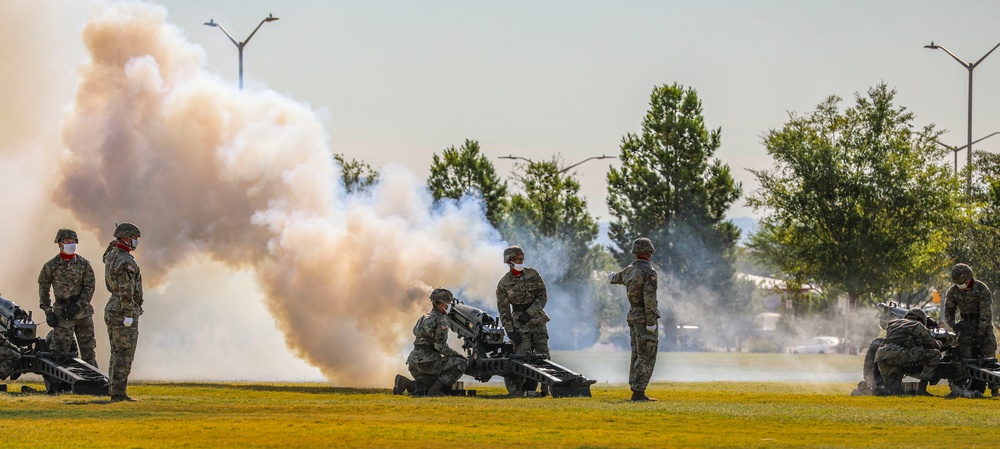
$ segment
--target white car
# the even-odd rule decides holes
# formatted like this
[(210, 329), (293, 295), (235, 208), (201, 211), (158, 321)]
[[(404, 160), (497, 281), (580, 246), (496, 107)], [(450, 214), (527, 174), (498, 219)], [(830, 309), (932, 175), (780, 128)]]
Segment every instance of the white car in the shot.
[(819, 336), (809, 339), (804, 345), (793, 347), (791, 352), (794, 354), (834, 354), (838, 352), (841, 346), (841, 340), (839, 337), (827, 336)]

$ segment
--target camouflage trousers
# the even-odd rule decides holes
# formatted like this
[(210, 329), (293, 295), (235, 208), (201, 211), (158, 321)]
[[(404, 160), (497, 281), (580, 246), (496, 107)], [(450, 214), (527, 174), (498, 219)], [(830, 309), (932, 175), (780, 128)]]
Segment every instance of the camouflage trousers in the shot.
[(629, 322), (630, 334), (631, 356), (629, 372), (629, 385), (633, 391), (645, 391), (651, 378), (657, 357), (658, 347), (658, 337), (656, 333), (648, 331), (643, 323), (637, 323)]
[(522, 339), (520, 344), (515, 345), (513, 349), (515, 354), (525, 354), (531, 351), (550, 360), (550, 351), (548, 343), (549, 338), (547, 331), (547, 327), (545, 323), (534, 325), (530, 323), (526, 325), (515, 324), (515, 331), (519, 333)]
[(96, 344), (95, 329), (92, 315), (74, 320), (60, 320), (59, 324), (52, 330), (52, 338), (49, 349), (55, 352), (74, 352), (73, 345), (74, 333), (79, 351), (80, 358), (89, 364), (98, 367), (96, 356)]
[(16, 350), (6, 346), (0, 346), (0, 381), (7, 378), (18, 371), (21, 357), (19, 352)]
[[(969, 321), (959, 322), (958, 343), (958, 347), (963, 358), (974, 358), (980, 356), (986, 358), (996, 357), (997, 345), (996, 338), (992, 328), (981, 333), (977, 332), (978, 322), (971, 323), (967, 330), (963, 324)], [(973, 347), (977, 347), (981, 350), (976, 354)]]
[(109, 365), (110, 395), (126, 395), (128, 377), (131, 371), (133, 361), (139, 333), (139, 320), (137, 316), (130, 327), (123, 326), (123, 314), (106, 311), (105, 316), (111, 349), (111, 355)]
[(436, 360), (425, 362), (408, 364), (408, 368), (410, 373), (416, 382), (426, 387), (431, 385), (437, 380), (441, 381), (443, 385), (449, 387), (453, 384), (464, 374), (468, 364), (468, 360), (460, 356), (445, 356)]
[(883, 378), (886, 389), (892, 394), (902, 394), (902, 379), (905, 374), (904, 370), (907, 365), (922, 365), (922, 370), (916, 377), (922, 380), (928, 381), (933, 379), (934, 372), (938, 365), (941, 357), (940, 350), (918, 347), (907, 348), (893, 344), (880, 347), (876, 352), (875, 361)]

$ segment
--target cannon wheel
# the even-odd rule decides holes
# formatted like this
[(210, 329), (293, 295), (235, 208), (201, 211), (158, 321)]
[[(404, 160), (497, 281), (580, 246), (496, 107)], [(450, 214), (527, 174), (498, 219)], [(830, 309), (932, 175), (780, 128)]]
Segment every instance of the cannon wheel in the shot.
[(884, 341), (884, 338), (875, 338), (870, 344), (865, 355), (863, 367), (863, 374), (865, 381), (872, 390), (880, 386), (884, 386), (882, 376), (875, 361), (875, 356), (878, 349)]
[(43, 378), (46, 391), (47, 394), (57, 394), (62, 392), (71, 391), (71, 385), (67, 383), (47, 375), (46, 374)]

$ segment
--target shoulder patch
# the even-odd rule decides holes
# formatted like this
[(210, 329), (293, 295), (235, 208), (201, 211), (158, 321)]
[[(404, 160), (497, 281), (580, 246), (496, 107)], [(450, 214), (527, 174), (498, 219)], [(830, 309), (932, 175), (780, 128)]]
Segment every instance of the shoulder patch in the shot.
[(655, 281), (657, 280), (657, 275), (654, 271), (649, 277), (650, 280)]
[(136, 272), (136, 268), (133, 264), (129, 263), (127, 263), (123, 265), (123, 269), (124, 269), (130, 272)]

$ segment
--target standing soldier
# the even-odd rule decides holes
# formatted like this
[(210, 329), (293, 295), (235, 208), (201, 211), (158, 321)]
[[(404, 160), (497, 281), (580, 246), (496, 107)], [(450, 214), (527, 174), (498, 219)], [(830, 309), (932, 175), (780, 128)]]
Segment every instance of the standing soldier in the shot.
[[(503, 259), (510, 269), (499, 281), (496, 292), (497, 304), (501, 322), (514, 346), (514, 353), (525, 354), (530, 351), (549, 360), (550, 356), (546, 323), (551, 319), (543, 310), (547, 302), (547, 294), (543, 280), (537, 270), (524, 266), (524, 251), (518, 246), (510, 246), (504, 250)], [(510, 393), (514, 396), (523, 395), (523, 391), (519, 387)], [(548, 395), (548, 387), (542, 384), (541, 395)]]
[[(962, 262), (954, 266), (951, 273), (954, 284), (946, 291), (945, 319), (948, 324), (958, 335), (959, 350), (963, 359), (985, 359), (985, 364), (995, 364), (997, 345), (992, 322), (992, 298), (990, 290), (983, 282), (974, 279), (972, 268)], [(956, 309), (960, 312), (961, 320), (956, 323)]]
[(650, 263), (650, 258), (654, 251), (653, 243), (647, 238), (639, 238), (633, 242), (631, 252), (637, 259), (620, 272), (607, 274), (611, 284), (625, 284), (627, 291), (627, 295), (630, 306), (627, 318), (630, 331), (631, 357), (629, 375), (629, 382), (632, 392), (631, 401), (656, 401), (646, 395), (645, 391), (650, 380), (655, 365), (658, 348), (658, 325), (659, 314), (657, 304), (657, 275)]
[[(81, 359), (97, 368), (95, 333), (93, 319), (94, 310), (91, 303), (95, 290), (95, 274), (89, 261), (77, 254), (78, 236), (74, 230), (64, 228), (57, 231), (55, 242), (60, 250), (59, 254), (44, 264), (38, 276), (40, 308), (46, 315), (46, 322), (52, 329), (51, 351), (66, 353), (73, 351), (74, 334), (78, 345)], [(50, 296), (50, 289), (55, 297), (54, 305)]]
[(934, 372), (941, 358), (940, 343), (934, 339), (926, 327), (926, 314), (921, 308), (913, 308), (908, 311), (903, 318), (890, 321), (887, 326), (887, 333), (875, 356), (875, 361), (883, 378), (887, 395), (903, 395), (902, 381), (905, 365), (916, 364), (922, 366), (922, 371), (917, 376), (920, 381), (918, 385), (918, 394), (930, 395), (926, 390), (929, 381), (933, 380)]
[(449, 388), (464, 374), (469, 361), (447, 344), (449, 325), (445, 315), (449, 312), (454, 296), (448, 289), (438, 288), (433, 290), (429, 297), (432, 303), (431, 311), (420, 318), (412, 330), (415, 336), (414, 347), (406, 361), (409, 371), (416, 381), (416, 387), (402, 376), (397, 376), (393, 394), (401, 394), (403, 390), (413, 391), (415, 395), (422, 393), (427, 396), (444, 396), (444, 388)]
[(109, 373), (111, 402), (137, 401), (127, 395), (127, 384), (132, 365), (139, 332), (138, 327), (139, 316), (143, 313), (142, 307), (143, 301), (142, 279), (139, 268), (131, 252), (137, 248), (140, 231), (136, 225), (127, 222), (118, 224), (113, 234), (116, 239), (110, 243), (104, 255), (106, 285), (111, 295), (105, 310), (105, 321), (107, 325), (111, 347), (111, 353)]

